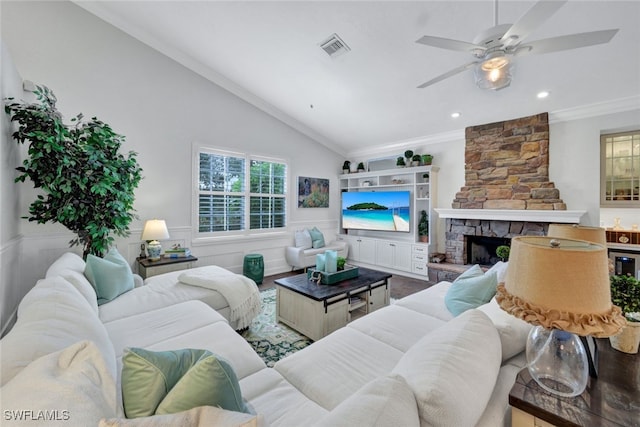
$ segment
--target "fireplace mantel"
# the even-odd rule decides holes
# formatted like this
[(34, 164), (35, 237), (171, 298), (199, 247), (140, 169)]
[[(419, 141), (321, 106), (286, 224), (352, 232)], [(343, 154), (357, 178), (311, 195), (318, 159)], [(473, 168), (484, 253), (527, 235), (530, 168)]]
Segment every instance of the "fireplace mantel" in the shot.
[(520, 210), (498, 209), (446, 209), (438, 208), (434, 210), (439, 214), (439, 218), (462, 219), (496, 220), (505, 221), (522, 221), (552, 223), (580, 223), (580, 219), (587, 212), (576, 210)]

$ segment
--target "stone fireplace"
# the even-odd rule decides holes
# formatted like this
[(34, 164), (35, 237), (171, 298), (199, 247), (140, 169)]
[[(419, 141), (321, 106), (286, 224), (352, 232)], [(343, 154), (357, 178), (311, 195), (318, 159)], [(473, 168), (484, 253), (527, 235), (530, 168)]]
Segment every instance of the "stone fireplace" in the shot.
[[(446, 219), (445, 238), (445, 263), (458, 265), (475, 264), (491, 265), (496, 262), (495, 248), (500, 243), (508, 243), (512, 237), (524, 235), (545, 236), (550, 223), (578, 223), (585, 211), (568, 211), (553, 182), (549, 181), (548, 171), (549, 163), (549, 136), (548, 113), (542, 113), (533, 116), (502, 122), (470, 127), (465, 129), (465, 184), (456, 195), (452, 203), (452, 209), (436, 209), (440, 218)], [(479, 244), (485, 248), (473, 248)]]

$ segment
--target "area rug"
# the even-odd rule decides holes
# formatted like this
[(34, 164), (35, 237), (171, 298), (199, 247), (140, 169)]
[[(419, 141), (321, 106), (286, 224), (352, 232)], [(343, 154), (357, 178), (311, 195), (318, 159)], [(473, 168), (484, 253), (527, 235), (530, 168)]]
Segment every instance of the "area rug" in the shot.
[(270, 368), (279, 360), (290, 354), (294, 353), (298, 351), (312, 343), (310, 339), (283, 324), (276, 321), (276, 288), (266, 290), (261, 292), (261, 300), (262, 308), (261, 312), (253, 321), (249, 328), (240, 334), (249, 342), (249, 343)]

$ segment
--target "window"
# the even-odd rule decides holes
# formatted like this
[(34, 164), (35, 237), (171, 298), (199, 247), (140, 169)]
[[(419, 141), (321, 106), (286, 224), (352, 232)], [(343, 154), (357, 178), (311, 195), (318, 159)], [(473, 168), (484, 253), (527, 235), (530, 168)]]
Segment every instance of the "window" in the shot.
[(636, 131), (611, 134), (601, 136), (601, 206), (633, 207), (640, 206), (640, 130)]
[(282, 161), (241, 154), (201, 149), (198, 154), (199, 169), (198, 174), (198, 233), (241, 232), (248, 230), (278, 229), (286, 227), (286, 197), (287, 165)]

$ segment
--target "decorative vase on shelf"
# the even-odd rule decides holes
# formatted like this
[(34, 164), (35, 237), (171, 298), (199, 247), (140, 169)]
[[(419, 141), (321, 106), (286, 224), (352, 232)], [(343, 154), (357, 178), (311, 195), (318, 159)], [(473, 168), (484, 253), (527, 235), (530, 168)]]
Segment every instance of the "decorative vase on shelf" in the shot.
[(609, 337), (610, 343), (613, 348), (619, 351), (630, 354), (637, 354), (640, 346), (640, 322), (635, 322), (627, 321), (627, 325), (622, 330), (622, 332), (615, 336)]

